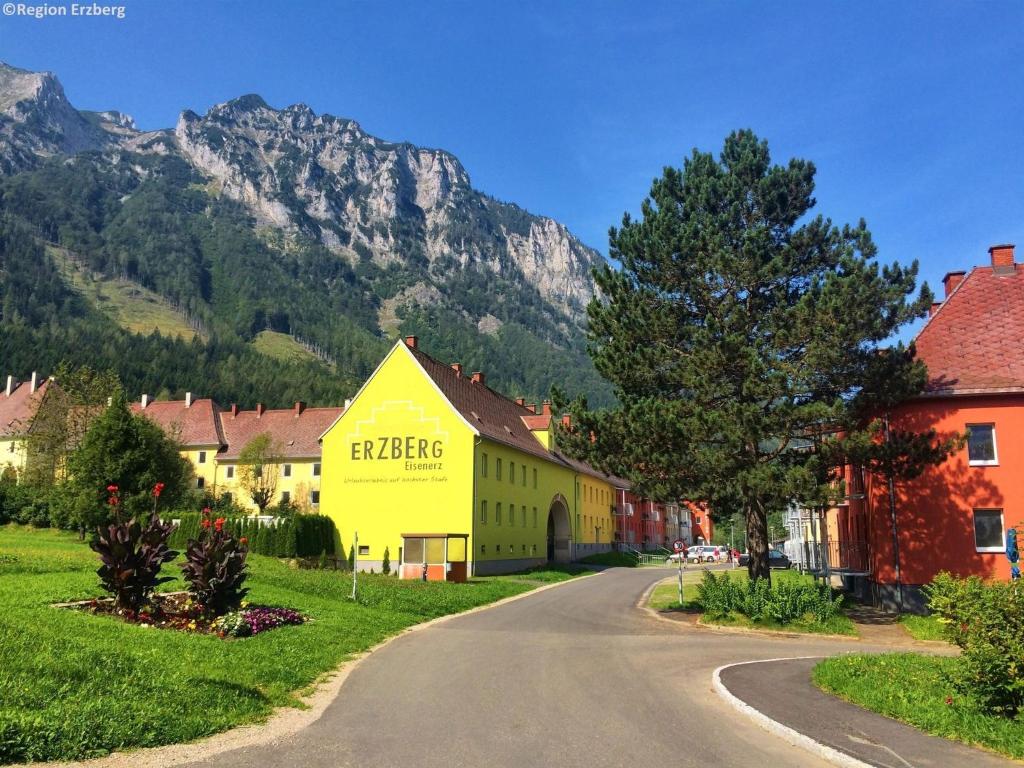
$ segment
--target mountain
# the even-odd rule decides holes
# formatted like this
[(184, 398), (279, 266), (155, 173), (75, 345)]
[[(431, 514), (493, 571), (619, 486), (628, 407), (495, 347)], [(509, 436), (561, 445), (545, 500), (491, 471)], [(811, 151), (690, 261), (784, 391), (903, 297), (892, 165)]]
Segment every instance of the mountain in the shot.
[[(114, 313), (97, 296), (145, 296), (174, 312), (197, 333), (189, 345), (242, 345), (259, 359), (288, 340), (309, 355), (284, 354), (282, 360), (304, 359), (327, 382), (323, 393), (348, 392), (369, 373), (395, 334), (417, 334), (433, 355), (486, 370), (496, 387), (528, 397), (544, 397), (553, 383), (605, 403), (611, 396), (583, 350), (585, 307), (596, 293), (590, 270), (602, 260), (560, 224), (474, 190), (467, 171), (451, 153), (374, 138), (352, 120), (315, 113), (303, 104), (275, 110), (254, 94), (214, 106), (204, 116), (185, 110), (173, 129), (140, 132), (131, 118), (117, 111), (87, 112), (73, 108), (55, 76), (0, 65), (0, 208), (12, 241), (33, 240), (77, 299), (60, 310), (116, 326), (115, 335), (147, 325), (124, 320), (134, 303), (122, 300)], [(29, 350), (13, 348), (7, 322), (15, 317), (37, 342), (45, 329), (26, 320), (35, 314), (21, 297), (6, 299), (0, 347), (3, 359), (22, 359)], [(209, 390), (212, 382), (184, 371), (165, 386)], [(0, 297), (11, 294), (11, 273), (0, 269)], [(127, 375), (129, 385), (155, 384), (140, 373)], [(115, 280), (109, 291), (82, 288)], [(75, 346), (60, 352), (73, 361)]]

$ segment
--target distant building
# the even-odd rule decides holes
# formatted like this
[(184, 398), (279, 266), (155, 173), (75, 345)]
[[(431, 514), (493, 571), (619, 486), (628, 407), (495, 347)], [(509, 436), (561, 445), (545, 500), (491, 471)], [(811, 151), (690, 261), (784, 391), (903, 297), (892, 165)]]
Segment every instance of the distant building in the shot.
[(25, 471), (28, 459), (28, 436), (38, 408), (52, 383), (49, 379), (41, 379), (34, 371), (28, 382), (20, 383), (11, 375), (6, 376), (6, 385), (0, 396), (0, 475), (14, 473), (15, 477), (20, 480)]

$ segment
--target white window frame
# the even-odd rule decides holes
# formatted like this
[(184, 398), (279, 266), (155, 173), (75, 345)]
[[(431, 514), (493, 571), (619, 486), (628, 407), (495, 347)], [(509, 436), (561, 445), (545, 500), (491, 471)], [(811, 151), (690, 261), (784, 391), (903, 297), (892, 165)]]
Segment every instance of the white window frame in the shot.
[(969, 466), (997, 466), (999, 462), (996, 431), (994, 422), (985, 422), (981, 423), (967, 424), (966, 426), (969, 431), (973, 427), (990, 427), (991, 431), (993, 458), (992, 460), (974, 460), (970, 459), (969, 437), (967, 446), (968, 454), (968, 460)]
[[(972, 508), (972, 534), (974, 538), (976, 552), (981, 553), (1003, 553), (1005, 550), (1005, 538), (1006, 534), (1005, 523), (1005, 510), (1001, 508), (987, 507)], [(1000, 528), (1000, 545), (992, 547), (978, 547), (977, 532), (975, 517), (978, 512), (999, 512)]]

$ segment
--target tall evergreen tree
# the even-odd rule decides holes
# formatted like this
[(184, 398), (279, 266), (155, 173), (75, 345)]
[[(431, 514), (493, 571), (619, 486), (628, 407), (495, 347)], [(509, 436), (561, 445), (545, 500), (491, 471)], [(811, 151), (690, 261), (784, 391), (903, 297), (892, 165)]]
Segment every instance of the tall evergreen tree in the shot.
[(719, 158), (695, 150), (680, 169), (666, 168), (643, 203), (638, 221), (626, 214), (621, 227), (610, 231), (610, 255), (622, 268), (603, 267), (596, 275), (603, 295), (589, 306), (591, 354), (600, 373), (615, 385), (618, 407), (591, 412), (582, 398), (573, 404), (576, 430), (560, 437), (567, 447), (615, 473), (631, 478), (640, 490), (658, 497), (708, 501), (719, 516), (738, 511), (745, 515), (751, 578), (768, 578), (767, 515), (795, 501), (821, 506), (838, 492), (829, 458), (841, 453), (823, 451), (841, 428), (848, 437), (865, 427), (869, 409), (920, 392), (926, 371), (908, 349), (881, 347), (901, 325), (925, 312), (933, 298), (925, 284), (914, 298), (917, 264), (878, 267), (875, 246), (864, 223), (839, 227), (820, 215), (812, 217), (815, 167), (811, 162), (794, 158), (786, 166), (772, 165), (767, 144), (749, 131), (731, 133)]

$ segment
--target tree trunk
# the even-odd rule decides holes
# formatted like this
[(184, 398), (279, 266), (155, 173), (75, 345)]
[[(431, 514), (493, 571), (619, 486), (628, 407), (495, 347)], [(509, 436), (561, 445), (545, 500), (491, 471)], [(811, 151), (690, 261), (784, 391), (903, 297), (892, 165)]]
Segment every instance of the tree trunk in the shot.
[(768, 539), (767, 514), (763, 505), (757, 500), (752, 500), (746, 505), (745, 514), (749, 557), (748, 564), (748, 575), (751, 580), (761, 578), (770, 580), (770, 571), (768, 553), (769, 544)]

